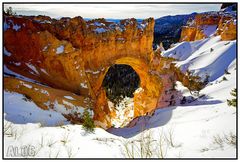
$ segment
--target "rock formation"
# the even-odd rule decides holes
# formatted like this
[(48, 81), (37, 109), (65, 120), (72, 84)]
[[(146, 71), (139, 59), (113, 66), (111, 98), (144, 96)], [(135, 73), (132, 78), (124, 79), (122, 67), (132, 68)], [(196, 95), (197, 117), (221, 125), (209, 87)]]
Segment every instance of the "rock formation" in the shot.
[(219, 27), (217, 32), (221, 35), (221, 39), (224, 40), (235, 40), (237, 35), (236, 20), (237, 19), (229, 19), (229, 20), (222, 18), (219, 24)]
[(221, 39), (224, 40), (232, 40), (236, 39), (236, 18), (234, 14), (231, 14), (223, 12), (208, 12), (206, 13), (198, 14), (196, 15), (194, 20), (189, 20), (189, 22), (187, 26), (183, 26), (182, 29), (180, 41), (193, 41), (203, 39), (208, 37), (212, 35), (213, 34), (217, 35), (221, 35)]
[[(163, 58), (152, 50), (154, 22), (152, 18), (147, 19), (139, 23), (134, 19), (128, 19), (122, 20), (118, 23), (108, 22), (103, 19), (98, 19), (87, 21), (80, 17), (70, 18), (62, 18), (58, 20), (45, 16), (8, 16), (4, 15), (4, 67), (8, 70), (4, 71), (5, 75), (4, 80), (4, 89), (8, 91), (21, 93), (26, 95), (30, 98), (42, 109), (51, 109), (62, 112), (67, 118), (76, 123), (81, 121), (78, 114), (82, 112), (82, 108), (88, 108), (92, 110), (94, 115), (93, 118), (96, 125), (104, 128), (108, 128), (112, 126), (112, 121), (116, 115), (115, 111), (110, 111), (108, 104), (105, 90), (102, 86), (103, 80), (110, 66), (117, 64), (125, 64), (130, 66), (136, 71), (140, 78), (140, 86), (142, 90), (134, 94), (134, 117), (151, 113), (157, 108), (162, 108), (174, 104), (177, 94), (174, 87), (176, 79), (174, 71), (174, 66), (171, 59)], [(63, 105), (72, 110), (66, 113), (59, 110), (54, 102)], [(77, 100), (66, 104), (64, 96), (71, 96)], [(34, 82), (27, 82), (21, 79), (24, 77), (30, 78), (40, 83), (40, 85)], [(20, 76), (24, 76), (17, 79), (10, 75), (9, 70)], [(48, 91), (48, 95), (39, 91), (40, 88), (44, 91)], [(27, 87), (24, 84), (31, 86)], [(42, 84), (47, 86), (46, 88)]]

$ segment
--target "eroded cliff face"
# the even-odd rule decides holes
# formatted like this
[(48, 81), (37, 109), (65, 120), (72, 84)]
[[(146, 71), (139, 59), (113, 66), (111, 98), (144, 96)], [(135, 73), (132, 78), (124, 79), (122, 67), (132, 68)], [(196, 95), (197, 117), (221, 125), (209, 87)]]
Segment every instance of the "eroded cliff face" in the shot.
[(234, 19), (229, 19), (231, 20), (224, 21), (224, 20), (220, 22), (221, 24), (221, 28), (219, 29), (222, 41), (223, 40), (235, 40), (237, 35), (236, 20)]
[(187, 26), (183, 26), (182, 29), (180, 41), (191, 41), (200, 40), (208, 37), (214, 34), (217, 35), (221, 35), (221, 39), (224, 40), (232, 40), (236, 39), (236, 17), (230, 14), (227, 14), (223, 12), (206, 12), (208, 13), (198, 14), (196, 15), (194, 20), (189, 20), (188, 24)]
[[(43, 109), (52, 109), (57, 110), (53, 103), (57, 102), (63, 104), (65, 99), (61, 96), (55, 97), (58, 90), (62, 93), (76, 93), (79, 97), (78, 101), (71, 104), (85, 108), (92, 109), (94, 115), (93, 117), (96, 125), (104, 128), (108, 128), (112, 126), (112, 122), (116, 116), (116, 112), (110, 109), (107, 100), (106, 93), (102, 85), (103, 80), (110, 66), (116, 64), (124, 64), (129, 65), (136, 71), (139, 76), (141, 81), (140, 85), (141, 91), (134, 93), (134, 117), (151, 113), (157, 108), (161, 108), (169, 105), (173, 105), (178, 96), (174, 88), (174, 84), (176, 80), (171, 59), (163, 58), (153, 52), (152, 47), (154, 20), (151, 18), (139, 23), (134, 19), (121, 20), (118, 24), (100, 19), (86, 21), (80, 17), (70, 18), (63, 18), (57, 20), (44, 16), (31, 17), (21, 16), (4, 16), (4, 66), (8, 69), (16, 73), (35, 80), (48, 86), (48, 90), (53, 91), (47, 98), (44, 93), (38, 93), (39, 85), (34, 85), (37, 83), (25, 83), (31, 84), (34, 88), (21, 88), (24, 81), (19, 81), (12, 77), (6, 74), (4, 81), (4, 89), (12, 92), (25, 93), (36, 102), (39, 107)], [(73, 121), (80, 121), (79, 117), (74, 115), (82, 112), (76, 108), (70, 113), (63, 114)], [(38, 99), (43, 97), (43, 100)]]

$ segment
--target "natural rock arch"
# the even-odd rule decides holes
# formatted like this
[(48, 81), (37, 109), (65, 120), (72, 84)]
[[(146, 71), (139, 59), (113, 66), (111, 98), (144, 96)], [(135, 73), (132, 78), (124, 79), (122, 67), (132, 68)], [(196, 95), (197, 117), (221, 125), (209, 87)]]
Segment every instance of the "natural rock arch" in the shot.
[[(154, 25), (154, 20), (150, 18), (138, 23), (136, 19), (131, 19), (121, 20), (119, 24), (108, 22), (103, 19), (99, 19), (86, 21), (80, 17), (70, 18), (63, 18), (57, 20), (42, 16), (34, 17), (20, 16), (16, 17), (12, 16), (4, 16), (4, 22), (7, 27), (4, 31), (4, 48), (11, 53), (11, 56), (4, 56), (4, 65), (11, 70), (15, 72), (23, 75), (55, 88), (72, 92), (81, 96), (84, 100), (77, 104), (85, 108), (91, 108), (94, 113), (95, 124), (104, 128), (108, 128), (112, 126), (111, 120), (115, 117), (114, 112), (110, 112), (107, 102), (106, 94), (102, 86), (102, 82), (110, 66), (116, 64), (125, 64), (130, 66), (139, 74), (141, 81), (141, 87), (144, 90), (134, 95), (134, 117), (140, 116), (152, 112), (157, 108), (162, 108), (168, 106), (172, 103), (173, 96), (177, 96), (174, 88), (174, 84), (176, 80), (175, 69), (171, 59), (161, 57), (159, 53), (155, 53), (152, 48)], [(33, 91), (34, 89), (23, 90), (14, 88), (10, 85), (6, 84), (10, 90), (25, 94), (29, 91)], [(74, 116), (76, 112), (72, 112), (71, 121), (77, 121), (80, 119)], [(12, 29), (14, 24), (20, 26), (19, 30)], [(48, 105), (52, 105), (55, 102), (53, 98)], [(45, 109), (50, 109), (53, 107), (39, 106)], [(32, 44), (26, 46), (27, 41)], [(34, 95), (34, 92), (29, 93), (29, 95)], [(38, 104), (41, 101), (37, 100)], [(21, 63), (16, 65), (15, 63)]]
[[(143, 90), (139, 92), (134, 94), (134, 117), (135, 117), (146, 114), (148, 112), (152, 112), (157, 106), (159, 98), (162, 88), (161, 80), (157, 77), (153, 77), (149, 72), (150, 72), (150, 68), (148, 64), (143, 60), (138, 58), (130, 57), (122, 57), (122, 58), (114, 60), (113, 59), (114, 64), (123, 64), (131, 66), (136, 72), (139, 76), (141, 81), (140, 82), (140, 86)], [(105, 123), (109, 123), (110, 125), (112, 116), (114, 119), (114, 114), (109, 111), (109, 106), (108, 108), (106, 93), (102, 85), (103, 80), (110, 66), (108, 66), (103, 73), (99, 78), (97, 82), (98, 87), (94, 87), (96, 88), (95, 94), (96, 92), (96, 103), (95, 114), (98, 114), (94, 117), (97, 119), (102, 118), (100, 119), (105, 119), (101, 122)], [(103, 118), (99, 116), (108, 116)], [(109, 119), (109, 121), (105, 120)], [(101, 108), (96, 108), (99, 107)]]

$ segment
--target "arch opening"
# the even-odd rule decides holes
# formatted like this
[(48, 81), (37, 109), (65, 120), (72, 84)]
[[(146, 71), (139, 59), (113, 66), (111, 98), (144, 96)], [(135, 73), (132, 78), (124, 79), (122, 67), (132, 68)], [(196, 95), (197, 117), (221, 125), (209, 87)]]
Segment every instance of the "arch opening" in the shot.
[(109, 68), (106, 74), (102, 83), (102, 85), (104, 88), (106, 93), (108, 105), (110, 111), (115, 113), (115, 117), (112, 121), (112, 126), (115, 127), (121, 127), (125, 126), (133, 119), (134, 115), (134, 94), (137, 89), (140, 88), (140, 78), (136, 71), (129, 65), (123, 64), (115, 64)]
[(131, 66), (124, 64), (115, 64), (109, 68), (104, 78), (102, 85), (104, 87), (108, 99), (115, 104), (118, 104), (122, 99), (126, 97), (133, 98), (135, 90), (139, 88), (140, 84), (140, 78), (138, 74), (136, 72)]

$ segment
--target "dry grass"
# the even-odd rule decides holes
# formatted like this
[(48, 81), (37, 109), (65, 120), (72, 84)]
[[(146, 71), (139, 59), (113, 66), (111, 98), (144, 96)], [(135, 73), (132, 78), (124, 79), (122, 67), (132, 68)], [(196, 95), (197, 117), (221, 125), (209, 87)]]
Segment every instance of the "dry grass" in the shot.
[(206, 152), (206, 151), (219, 149), (219, 148), (223, 150), (225, 148), (223, 147), (229, 146), (236, 147), (237, 138), (235, 134), (231, 132), (230, 132), (227, 134), (223, 133), (222, 135), (218, 134), (213, 136), (213, 139), (212, 143), (208, 146), (210, 147), (205, 147), (200, 150), (200, 152)]
[(65, 132), (62, 137), (61, 143), (62, 141), (63, 145), (66, 145), (67, 142), (69, 142), (69, 133), (67, 133)]
[(171, 147), (176, 147), (176, 146), (180, 147), (180, 145), (176, 145), (174, 141), (174, 137), (173, 130), (168, 130), (170, 131), (166, 134), (162, 129), (160, 132), (159, 130), (159, 134), (157, 139), (154, 139), (153, 134), (151, 131), (143, 132), (139, 138), (135, 140), (128, 140), (122, 141), (123, 145), (123, 155), (127, 158), (164, 158), (167, 156), (167, 152), (170, 146)]

